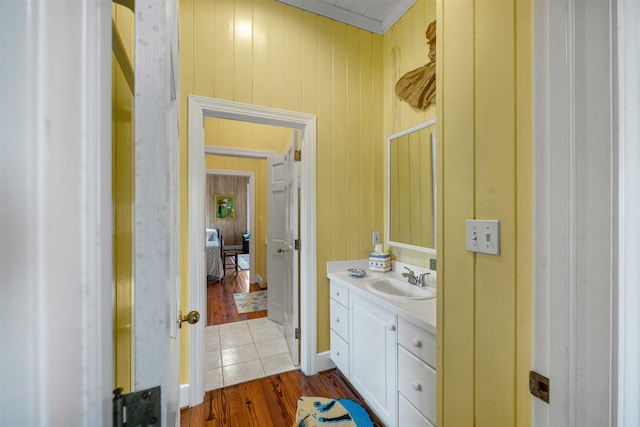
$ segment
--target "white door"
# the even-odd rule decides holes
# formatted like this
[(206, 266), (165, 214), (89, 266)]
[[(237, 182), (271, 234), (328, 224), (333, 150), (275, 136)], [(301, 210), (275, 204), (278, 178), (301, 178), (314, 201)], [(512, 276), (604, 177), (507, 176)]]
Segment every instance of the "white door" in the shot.
[(111, 0), (85, 2), (0, 2), (0, 43), (3, 61), (0, 86), (0, 426), (42, 426), (46, 425), (107, 426), (112, 424), (113, 354), (112, 288), (113, 278), (111, 175)]
[(134, 336), (133, 389), (138, 391), (157, 386), (161, 386), (161, 425), (174, 426), (179, 424), (179, 337), (177, 329), (179, 282), (179, 195), (178, 84), (178, 50), (177, 1), (165, 0), (164, 7), (158, 7), (157, 0), (136, 0), (136, 10), (146, 11), (142, 14), (135, 12), (135, 75), (144, 77), (135, 79), (135, 157), (136, 195), (134, 209)]
[(298, 182), (295, 171), (299, 170), (295, 165), (294, 157), (295, 144), (292, 143), (286, 152), (268, 158), (268, 218), (267, 253), (268, 317), (273, 321), (282, 324), (294, 364), (298, 365), (298, 342), (295, 336), (295, 332), (298, 327), (298, 288), (297, 284), (298, 254), (294, 243), (298, 233)]

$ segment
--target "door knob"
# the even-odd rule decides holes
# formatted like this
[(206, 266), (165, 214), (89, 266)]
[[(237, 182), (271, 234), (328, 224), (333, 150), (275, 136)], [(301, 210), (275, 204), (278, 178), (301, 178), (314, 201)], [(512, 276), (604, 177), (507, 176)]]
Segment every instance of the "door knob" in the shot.
[(277, 253), (283, 253), (284, 251), (284, 249), (282, 248), (278, 248), (277, 251)]
[(180, 329), (182, 327), (182, 323), (186, 321), (190, 324), (194, 324), (198, 322), (200, 318), (200, 315), (198, 311), (192, 310), (194, 311), (190, 311), (187, 315), (183, 317), (182, 313), (180, 310), (178, 321)]

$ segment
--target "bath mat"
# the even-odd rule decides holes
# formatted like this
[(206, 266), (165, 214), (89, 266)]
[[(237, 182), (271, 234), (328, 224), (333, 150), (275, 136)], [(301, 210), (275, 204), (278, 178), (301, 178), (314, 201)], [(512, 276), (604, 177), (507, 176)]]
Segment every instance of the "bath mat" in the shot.
[(264, 310), (267, 310), (267, 291), (254, 291), (256, 292), (244, 293), (235, 293), (233, 294), (237, 309), (239, 313), (246, 313)]
[(335, 399), (319, 397), (301, 397), (298, 401), (295, 427), (373, 427), (373, 423), (368, 413), (360, 404), (348, 399)]
[(250, 269), (249, 258), (250, 254), (239, 254), (238, 257), (238, 264), (239, 268), (245, 271)]

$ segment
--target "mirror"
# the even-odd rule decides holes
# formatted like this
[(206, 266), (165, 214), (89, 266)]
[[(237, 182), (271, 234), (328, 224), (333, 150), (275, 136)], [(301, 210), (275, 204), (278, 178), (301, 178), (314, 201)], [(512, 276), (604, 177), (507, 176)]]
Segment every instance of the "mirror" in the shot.
[(386, 235), (387, 245), (428, 253), (435, 254), (436, 240), (436, 156), (435, 119), (391, 136), (387, 140), (387, 168)]

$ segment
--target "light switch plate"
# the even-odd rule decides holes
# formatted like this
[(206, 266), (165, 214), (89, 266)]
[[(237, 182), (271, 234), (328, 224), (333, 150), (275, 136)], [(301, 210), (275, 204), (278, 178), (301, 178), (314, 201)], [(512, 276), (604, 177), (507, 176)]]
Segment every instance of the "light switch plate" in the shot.
[(494, 255), (499, 255), (500, 244), (499, 221), (497, 220), (467, 220), (466, 222), (467, 234), (466, 232), (467, 250), (469, 251)]
[(380, 233), (379, 231), (376, 231), (372, 232), (372, 245), (375, 246), (376, 244), (380, 244)]

